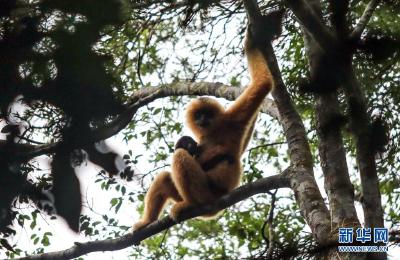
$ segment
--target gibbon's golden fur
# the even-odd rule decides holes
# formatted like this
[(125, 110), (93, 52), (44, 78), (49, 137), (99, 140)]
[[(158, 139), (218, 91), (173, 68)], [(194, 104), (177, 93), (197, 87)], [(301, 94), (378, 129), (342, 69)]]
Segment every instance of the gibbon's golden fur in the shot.
[[(193, 156), (183, 146), (177, 148), (173, 155), (172, 168), (171, 172), (166, 171), (162, 172), (155, 178), (146, 195), (144, 212), (141, 220), (134, 225), (134, 230), (139, 229), (158, 219), (161, 212), (169, 199), (175, 202), (169, 215), (176, 221), (179, 221), (180, 212), (190, 206), (214, 202), (218, 198), (230, 192), (239, 185), (242, 173), (240, 158), (248, 142), (262, 101), (271, 90), (274, 84), (270, 71), (262, 54), (254, 42), (248, 29), (245, 44), (245, 51), (247, 58), (251, 81), (247, 88), (234, 102), (231, 106), (226, 109), (214, 99), (201, 97), (192, 101), (188, 106), (186, 113), (187, 125), (192, 131), (198, 144), (198, 153)], [(219, 212), (215, 212), (204, 217), (211, 217)]]

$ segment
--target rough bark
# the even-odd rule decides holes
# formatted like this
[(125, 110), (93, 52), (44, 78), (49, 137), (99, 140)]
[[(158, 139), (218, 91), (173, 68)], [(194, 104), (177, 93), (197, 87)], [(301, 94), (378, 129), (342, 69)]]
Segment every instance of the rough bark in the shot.
[(348, 66), (347, 73), (344, 77), (345, 90), (348, 103), (350, 110), (351, 123), (350, 125), (352, 132), (355, 137), (356, 155), (357, 163), (360, 171), (361, 187), (362, 191), (361, 200), (363, 207), (365, 226), (370, 227), (383, 227), (384, 225), (380, 191), (374, 152), (371, 148), (370, 143), (371, 138), (373, 138), (370, 134), (370, 118), (367, 111), (365, 96), (359, 83), (357, 80), (352, 66)]
[[(371, 227), (383, 227), (383, 214), (377, 174), (374, 155), (369, 146), (369, 121), (364, 94), (355, 76), (351, 62), (352, 58), (351, 47), (347, 45), (357, 41), (379, 1), (372, 0), (368, 5), (358, 24), (351, 35), (351, 41), (348, 41), (346, 18), (347, 1), (331, 1), (332, 13), (332, 23), (335, 27), (337, 33), (332, 36), (324, 32), (323, 27), (319, 23), (323, 24), (322, 17), (317, 15), (320, 10), (319, 1), (308, 1), (307, 4), (302, 1), (287, 0), (287, 2), (299, 20), (308, 38), (310, 61), (313, 62), (313, 55), (317, 56), (321, 53), (336, 53), (340, 55), (347, 55), (342, 62), (331, 63), (338, 65), (330, 70), (338, 73), (338, 77), (344, 88), (352, 122), (351, 127), (353, 132), (356, 145), (357, 162), (360, 169), (365, 225)], [(340, 130), (321, 131), (325, 120), (329, 120), (330, 113), (338, 110), (337, 94), (334, 92), (329, 94), (323, 94), (317, 97), (317, 117), (319, 130), (321, 159), (325, 177), (325, 184), (330, 202), (333, 224), (340, 224), (340, 218), (353, 220), (354, 211), (354, 197), (346, 166), (337, 162), (344, 158), (344, 154)], [(385, 259), (385, 254), (375, 254), (368, 256), (379, 259)], [(317, 29), (310, 28), (311, 21), (316, 21)], [(336, 259), (335, 254), (332, 249), (329, 254), (331, 258)], [(307, 11), (310, 7), (313, 11)], [(346, 255), (352, 259), (352, 255)], [(361, 258), (366, 256), (360, 254)], [(314, 68), (311, 63), (311, 70)], [(335, 55), (331, 55), (332, 60)]]
[(316, 103), (315, 107), (317, 120), (317, 130), (319, 141), (318, 147), (324, 179), (324, 183), (328, 198), (331, 215), (331, 220), (332, 230), (337, 230), (337, 228), (349, 226), (354, 227), (360, 225), (357, 216), (354, 204), (354, 189), (350, 179), (347, 164), (345, 151), (340, 127), (333, 126), (328, 130), (323, 128), (328, 124), (332, 122), (326, 122), (333, 119), (340, 113), (338, 105), (337, 94), (332, 92), (331, 94), (321, 95), (316, 98)]
[[(330, 221), (329, 212), (326, 207), (314, 177), (313, 172), (313, 163), (312, 156), (303, 123), (299, 115), (294, 106), (290, 96), (283, 81), (273, 48), (271, 44), (267, 43), (264, 49), (261, 50), (267, 62), (274, 79), (275, 87), (272, 93), (279, 112), (279, 116), (289, 148), (289, 155), (293, 172), (290, 176), (290, 185), (295, 195), (296, 201), (299, 206), (302, 215), (308, 223), (317, 242), (322, 245), (330, 244)], [(255, 21), (261, 16), (259, 8), (256, 1), (250, 0), (244, 0), (245, 8), (250, 21)]]
[(265, 53), (270, 69), (275, 81), (275, 89), (272, 93), (280, 114), (280, 121), (283, 127), (289, 149), (289, 156), (295, 173), (290, 176), (290, 183), (302, 215), (305, 219), (310, 227), (317, 242), (322, 245), (331, 243), (330, 230), (330, 218), (328, 209), (327, 209), (314, 177), (313, 170), (313, 162), (312, 157), (303, 123), (293, 104), (289, 94), (283, 81), (275, 55), (270, 44), (266, 49)]
[[(341, 126), (336, 124), (340, 123), (342, 115), (340, 111), (337, 90), (332, 92), (315, 95), (315, 113), (317, 121), (317, 131), (319, 142), (318, 148), (320, 157), (321, 165), (324, 177), (324, 183), (328, 198), (331, 218), (331, 224), (333, 232), (339, 227), (352, 226), (359, 226), (359, 222), (357, 216), (354, 204), (354, 189), (350, 180), (341, 130)], [(313, 78), (317, 72), (318, 61), (324, 53), (323, 51), (313, 38), (303, 28), (306, 53), (309, 59), (311, 77)], [(349, 26), (345, 24), (345, 11), (346, 7), (341, 6), (339, 2), (335, 1), (331, 1), (333, 6), (332, 15), (333, 22), (336, 26), (338, 32)], [(319, 1), (310, 1), (314, 11), (322, 21), (322, 13), (319, 5)], [(347, 1), (343, 1), (342, 5), (347, 5)], [(326, 86), (317, 86), (322, 88)]]

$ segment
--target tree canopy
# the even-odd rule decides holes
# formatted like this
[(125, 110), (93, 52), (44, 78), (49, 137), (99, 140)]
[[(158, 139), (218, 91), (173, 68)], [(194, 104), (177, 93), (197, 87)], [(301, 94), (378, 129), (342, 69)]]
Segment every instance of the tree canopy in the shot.
[[(180, 259), (184, 257), (220, 259), (240, 258), (263, 259), (310, 258), (323, 255), (329, 259), (341, 259), (337, 251), (338, 227), (387, 227), (390, 231), (390, 246), (397, 247), (400, 240), (400, 179), (399, 175), (400, 103), (400, 3), (394, 0), (342, 1), (326, 0), (214, 1), (187, 0), (177, 1), (87, 0), (81, 1), (41, 0), (0, 0), (0, 213), (0, 257), (36, 259), (61, 259), (81, 257), (90, 252), (124, 249), (127, 256), (142, 258)], [(176, 224), (168, 216), (138, 232), (130, 232), (132, 223), (120, 212), (141, 212), (144, 193), (157, 172), (169, 168), (175, 141), (184, 134), (190, 134), (183, 124), (184, 107), (192, 97), (205, 95), (217, 97), (225, 105), (239, 96), (249, 79), (242, 46), (248, 19), (264, 17), (276, 10), (284, 11), (281, 36), (270, 44), (266, 43), (264, 54), (274, 77), (275, 87), (271, 97), (265, 100), (258, 118), (252, 140), (242, 159), (244, 170), (242, 186), (211, 205), (204, 205), (186, 212), (182, 223)], [(77, 243), (68, 250), (50, 253), (54, 235), (38, 216), (51, 223), (61, 217), (71, 229), (84, 235), (89, 242)], [(78, 167), (90, 163), (102, 168), (94, 178), (86, 178), (99, 190), (89, 194), (83, 188), (85, 176), (77, 174)], [(122, 157), (102, 141), (116, 135), (120, 146), (132, 145)], [(207, 221), (190, 219), (213, 210), (228, 208), (218, 219)], [(22, 228), (29, 229), (31, 247), (19, 244), (17, 238)], [(99, 211), (89, 202), (94, 199), (107, 204), (108, 210)], [(350, 259), (363, 259), (368, 256), (348, 253), (341, 256)], [(385, 259), (384, 254), (369, 254), (377, 259)], [(124, 169), (116, 163), (124, 160)]]

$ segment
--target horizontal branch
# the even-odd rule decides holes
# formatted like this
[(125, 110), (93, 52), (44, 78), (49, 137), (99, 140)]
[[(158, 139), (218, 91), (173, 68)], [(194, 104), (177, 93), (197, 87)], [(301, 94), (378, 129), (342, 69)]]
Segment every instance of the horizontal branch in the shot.
[[(59, 251), (24, 257), (18, 259), (30, 260), (41, 259), (41, 260), (50, 259), (54, 260), (61, 259), (69, 259), (78, 257), (91, 252), (102, 251), (113, 251), (122, 249), (133, 245), (137, 245), (143, 240), (161, 232), (177, 224), (170, 217), (166, 217), (149, 225), (144, 228), (117, 238), (86, 242), (84, 243), (76, 243), (71, 248)], [(196, 208), (191, 208), (182, 213), (182, 217), (181, 221), (204, 215), (204, 214), (224, 209), (252, 196), (261, 193), (265, 193), (270, 190), (289, 187), (289, 181), (287, 177), (289, 170), (289, 168), (280, 174), (264, 178), (254, 182), (239, 187), (230, 193), (220, 198), (212, 204), (200, 206)]]
[[(181, 81), (173, 83), (167, 84), (154, 87), (149, 87), (141, 89), (137, 91), (132, 95), (131, 100), (141, 99), (142, 98), (154, 94), (153, 99), (149, 102), (145, 103), (147, 104), (156, 99), (161, 98), (172, 96), (184, 96), (189, 95), (202, 96), (207, 95), (226, 99), (231, 101), (234, 100), (243, 92), (244, 88), (233, 87), (219, 82), (194, 82)], [(275, 119), (279, 119), (279, 114), (277, 109), (272, 99), (266, 98), (262, 105), (262, 112), (266, 113)], [(140, 106), (146, 105), (141, 103)]]
[[(144, 106), (152, 102), (156, 99), (173, 96), (197, 95), (199, 96), (206, 95), (224, 98), (228, 100), (235, 100), (241, 93), (243, 89), (222, 84), (223, 83), (205, 82), (199, 82), (195, 83), (191, 82), (174, 82), (176, 83), (167, 84), (155, 87), (147, 87), (134, 92), (126, 106), (126, 110), (109, 123), (93, 131), (91, 135), (91, 140), (86, 141), (92, 143), (107, 139), (108, 138), (113, 136), (123, 129), (128, 125), (139, 108)], [(41, 145), (19, 144), (15, 144), (16, 150), (16, 155), (22, 159), (30, 159), (45, 154), (56, 152), (59, 143), (55, 143), (53, 144)], [(279, 113), (273, 100), (266, 98), (262, 105), (261, 110), (274, 118), (279, 119)], [(7, 143), (5, 141), (0, 140), (0, 148)]]
[(353, 40), (358, 40), (361, 36), (373, 13), (376, 8), (380, 2), (380, 0), (371, 0), (366, 7), (358, 23), (355, 27), (352, 33), (351, 32), (350, 38)]
[[(138, 109), (148, 104), (157, 99), (173, 96), (181, 96), (192, 95), (201, 96), (206, 95), (224, 98), (228, 100), (235, 100), (241, 93), (243, 89), (222, 84), (218, 82), (192, 82), (180, 81), (182, 82), (177, 82), (154, 87), (149, 87), (138, 90), (131, 96), (130, 103), (127, 107), (126, 111), (119, 116), (109, 124), (97, 130), (93, 134), (93, 142), (95, 142), (106, 139), (116, 134), (127, 126)], [(265, 99), (261, 107), (261, 111), (268, 114), (274, 118), (279, 119), (279, 114), (273, 100), (269, 99)]]

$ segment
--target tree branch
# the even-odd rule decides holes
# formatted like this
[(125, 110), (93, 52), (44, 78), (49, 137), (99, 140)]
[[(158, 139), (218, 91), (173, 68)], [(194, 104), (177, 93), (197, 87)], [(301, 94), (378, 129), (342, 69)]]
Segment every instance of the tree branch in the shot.
[[(338, 99), (338, 95), (336, 91), (333, 92), (315, 95), (315, 111), (317, 126), (317, 132), (319, 141), (318, 148), (320, 159), (320, 163), (323, 173), (326, 193), (328, 197), (332, 228), (335, 229), (340, 225), (357, 225), (359, 223), (354, 205), (354, 189), (349, 176), (340, 125), (341, 113)], [(305, 49), (308, 56), (311, 78), (316, 77), (318, 73), (318, 61), (323, 54), (322, 50), (318, 44), (309, 34), (305, 33), (304, 36)], [(337, 31), (343, 26), (345, 26), (345, 10), (348, 3), (345, 1), (331, 0), (330, 2), (334, 13), (332, 19), (336, 21)], [(322, 17), (320, 1), (311, 1), (313, 8), (318, 16)]]
[(350, 36), (350, 39), (356, 41), (360, 38), (374, 11), (380, 2), (380, 0), (371, 0), (368, 4), (363, 13), (358, 23), (355, 27)]
[[(295, 107), (283, 81), (281, 74), (272, 45), (268, 42), (263, 49), (261, 49), (275, 82), (275, 87), (272, 93), (279, 111), (280, 119), (289, 148), (289, 155), (293, 169), (290, 180), (290, 186), (294, 192), (297, 204), (299, 205), (300, 211), (306, 220), (311, 229), (313, 234), (320, 245), (325, 245), (330, 243), (330, 216), (314, 177), (313, 172), (313, 164), (312, 157), (305, 130), (302, 120)], [(257, 3), (252, 0), (245, 0), (245, 6), (249, 21), (256, 21), (258, 13)]]
[(375, 159), (375, 151), (372, 150), (370, 144), (371, 140), (370, 127), (371, 129), (370, 120), (371, 122), (370, 116), (367, 111), (367, 103), (364, 91), (356, 77), (353, 66), (351, 64), (347, 64), (344, 71), (346, 72), (343, 77), (344, 89), (350, 113), (349, 114), (351, 121), (351, 131), (355, 138), (356, 154), (357, 164), (359, 168), (360, 174), (362, 197), (362, 203), (364, 214), (365, 226), (370, 227), (381, 227), (384, 225), (383, 212), (380, 190), (379, 185), (379, 181)]
[(323, 50), (327, 51), (332, 49), (333, 47), (337, 45), (337, 39), (335, 35), (331, 33), (329, 29), (317, 15), (314, 11), (312, 7), (311, 7), (303, 0), (285, 0), (285, 1), (296, 16), (302, 25), (312, 37), (316, 40)]
[(304, 125), (300, 116), (295, 107), (283, 81), (276, 57), (271, 44), (268, 44), (263, 52), (274, 79), (275, 83), (275, 87), (272, 93), (280, 115), (280, 119), (288, 145), (291, 164), (295, 170), (291, 178), (291, 187), (295, 195), (296, 201), (302, 214), (313, 232), (317, 242), (321, 245), (325, 245), (330, 243), (330, 215), (318, 187), (313, 174), (313, 161)]
[[(102, 251), (110, 251), (119, 250), (130, 246), (139, 244), (141, 241), (154, 235), (177, 224), (170, 217), (166, 217), (149, 225), (144, 228), (117, 238), (86, 242), (87, 243), (76, 243), (71, 248), (59, 251), (24, 257), (17, 259), (31, 260), (42, 259), (40, 260), (50, 259), (54, 260), (61, 259), (69, 259), (78, 257), (91, 252)], [(196, 208), (190, 208), (182, 214), (182, 221), (206, 214), (206, 213), (213, 212), (224, 209), (256, 194), (263, 193), (274, 189), (285, 188), (289, 187), (288, 173), (292, 170), (288, 168), (280, 174), (264, 178), (254, 182), (239, 187), (230, 193), (222, 197), (212, 204), (200, 206)]]
[[(174, 83), (153, 87), (144, 88), (137, 91), (131, 96), (129, 103), (126, 107), (126, 110), (109, 123), (92, 131), (91, 140), (87, 140), (87, 142), (97, 142), (108, 138), (116, 134), (127, 126), (139, 108), (148, 104), (157, 99), (172, 96), (197, 95), (207, 95), (224, 98), (228, 100), (235, 100), (241, 93), (244, 89), (221, 84), (223, 83), (205, 82), (199, 82), (195, 83), (191, 82), (176, 82)], [(55, 143), (53, 144), (40, 145), (22, 144), (15, 144), (16, 154), (20, 159), (27, 160), (45, 154), (56, 152), (59, 143)], [(266, 98), (261, 107), (261, 111), (268, 114), (272, 117), (279, 120), (279, 114), (276, 106), (273, 100)], [(6, 141), (0, 140), (0, 148), (4, 147)]]
[(342, 39), (346, 39), (348, 36), (349, 31), (349, 27), (347, 19), (347, 14), (349, 10), (349, 0), (329, 0), (329, 3), (331, 11), (331, 21), (335, 28), (335, 32), (338, 38)]
[(318, 148), (320, 159), (320, 164), (323, 172), (324, 180), (324, 185), (329, 201), (329, 208), (331, 212), (332, 229), (345, 226), (357, 226), (359, 224), (354, 203), (354, 188), (351, 182), (347, 165), (346, 156), (340, 124), (341, 116), (337, 92), (335, 92), (316, 96), (315, 102), (315, 112), (317, 120), (317, 132), (319, 141)]
[[(138, 91), (133, 94), (131, 100), (136, 100), (134, 99), (145, 97), (153, 93), (157, 92), (151, 101), (146, 103), (147, 104), (156, 99), (161, 98), (172, 96), (199, 95), (198, 96), (206, 95), (223, 98), (234, 101), (242, 92), (245, 89), (243, 88), (234, 87), (217, 82), (192, 82), (182, 81), (154, 87), (144, 88)], [(275, 119), (279, 119), (279, 114), (276, 106), (273, 100), (266, 98), (263, 103), (261, 111), (268, 114)], [(144, 103), (139, 106), (145, 105)]]
[(277, 60), (272, 46), (268, 44), (263, 53), (264, 54), (274, 79), (275, 83), (275, 87), (272, 93), (273, 96), (280, 115), (280, 121), (283, 127), (284, 133), (288, 144), (291, 163), (296, 166), (301, 166), (312, 169), (313, 165), (311, 152), (306, 135), (306, 131), (301, 118), (294, 105), (283, 80), (281, 74)]
[(262, 15), (259, 7), (256, 0), (243, 0), (243, 1), (247, 15), (249, 22), (255, 24), (258, 22)]

